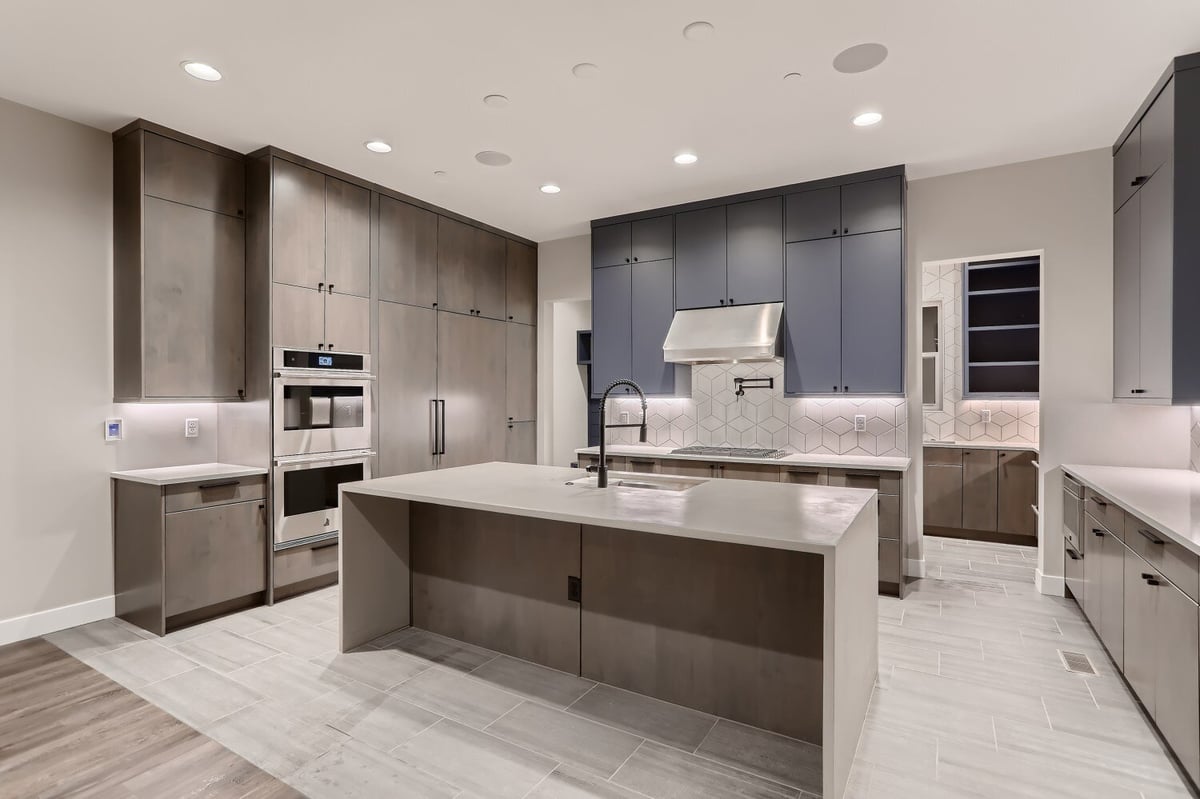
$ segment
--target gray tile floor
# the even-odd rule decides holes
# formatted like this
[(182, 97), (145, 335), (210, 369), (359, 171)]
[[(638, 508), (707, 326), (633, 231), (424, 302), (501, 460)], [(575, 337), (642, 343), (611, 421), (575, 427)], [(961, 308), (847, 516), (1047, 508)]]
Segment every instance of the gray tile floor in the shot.
[[(358, 652), (337, 653), (335, 587), (153, 639), (116, 619), (48, 635), (47, 639), (312, 797), (434, 796), (538, 797), (808, 797), (819, 790), (818, 748), (412, 629), (387, 636)], [(906, 600), (880, 599), (880, 674), (847, 795), (853, 799), (911, 797), (1184, 797), (1187, 791), (1073, 603), (1034, 592), (1034, 549), (927, 538), (928, 578), (917, 582)], [(1099, 673), (1093, 677), (1068, 673), (1060, 662), (1059, 649), (1087, 653)]]

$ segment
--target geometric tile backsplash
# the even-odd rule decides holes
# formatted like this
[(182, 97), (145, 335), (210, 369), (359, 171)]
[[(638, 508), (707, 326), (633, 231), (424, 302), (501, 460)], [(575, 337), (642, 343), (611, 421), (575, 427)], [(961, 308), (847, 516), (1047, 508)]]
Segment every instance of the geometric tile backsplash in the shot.
[[(694, 445), (785, 448), (800, 453), (905, 456), (907, 452), (907, 404), (904, 398), (784, 398), (783, 393), (783, 362), (703, 365), (692, 367), (692, 392), (689, 398), (651, 398), (648, 402), (648, 445), (678, 447)], [(619, 413), (628, 411), (630, 423), (640, 420), (640, 403), (637, 397), (610, 399), (609, 420), (619, 422)], [(735, 395), (734, 377), (774, 377), (774, 388), (746, 388), (742, 398)], [(610, 430), (609, 443), (636, 443), (638, 431), (634, 428)], [(866, 432), (854, 432), (854, 415), (866, 416)]]
[[(962, 396), (962, 302), (961, 279), (964, 263), (949, 264), (926, 264), (923, 270), (922, 303), (940, 302), (941, 306), (941, 328), (939, 339), (942, 350), (942, 408), (923, 407), (924, 440), (1011, 442), (1037, 445), (1039, 436), (1039, 402), (1035, 400), (964, 400)], [(991, 422), (984, 423), (982, 411), (991, 410)]]

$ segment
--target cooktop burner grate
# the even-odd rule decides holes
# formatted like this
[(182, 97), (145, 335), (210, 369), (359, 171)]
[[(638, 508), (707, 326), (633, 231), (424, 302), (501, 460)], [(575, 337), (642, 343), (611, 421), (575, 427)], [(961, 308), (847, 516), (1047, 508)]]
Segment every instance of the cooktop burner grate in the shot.
[(671, 454), (717, 457), (733, 457), (771, 459), (783, 457), (786, 453), (782, 449), (767, 448), (722, 447), (693, 445), (672, 450)]

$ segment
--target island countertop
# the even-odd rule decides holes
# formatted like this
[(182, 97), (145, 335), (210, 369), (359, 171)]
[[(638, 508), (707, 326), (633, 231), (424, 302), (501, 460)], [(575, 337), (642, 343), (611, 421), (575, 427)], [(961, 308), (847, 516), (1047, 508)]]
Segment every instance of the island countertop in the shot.
[(493, 462), (484, 464), (382, 478), (342, 485), (344, 492), (651, 533), (820, 554), (830, 554), (876, 493), (870, 490), (735, 480), (706, 479), (688, 490), (676, 491), (621, 487), (602, 489), (566, 484), (588, 477), (582, 469)]
[[(847, 455), (831, 455), (808, 453), (793, 453), (777, 458), (761, 458), (715, 455), (698, 455), (674, 454), (671, 447), (659, 447), (646, 445), (611, 444), (606, 446), (606, 455), (618, 457), (642, 457), (660, 459), (771, 465), (856, 469), (906, 472), (911, 464), (911, 458), (896, 456)], [(599, 455), (599, 446), (575, 449), (577, 455)]]

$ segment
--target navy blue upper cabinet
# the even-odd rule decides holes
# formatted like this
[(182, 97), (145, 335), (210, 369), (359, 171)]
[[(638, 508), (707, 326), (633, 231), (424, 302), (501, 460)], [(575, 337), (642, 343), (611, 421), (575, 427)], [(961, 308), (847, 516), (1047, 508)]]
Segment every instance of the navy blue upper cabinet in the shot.
[(667, 216), (610, 225), (594, 228), (592, 232), (593, 267), (598, 268), (636, 262), (672, 259), (674, 244), (673, 216)]
[(675, 308), (680, 309), (711, 307), (727, 304), (727, 263), (726, 206), (718, 206), (675, 215)]
[(903, 217), (903, 178), (893, 177), (878, 180), (847, 184), (841, 187), (841, 201), (842, 235), (851, 235), (902, 228)]
[(631, 263), (631, 223), (620, 223), (592, 229), (592, 245), (593, 267), (605, 267)]
[(903, 324), (903, 237), (899, 229), (844, 237), (841, 242), (841, 336), (842, 392), (852, 394), (903, 394), (904, 329)]
[(783, 301), (784, 246), (783, 241), (783, 197), (771, 197), (759, 200), (727, 205), (727, 304), (746, 304)]
[(592, 393), (597, 396), (614, 380), (630, 377), (632, 370), (632, 264), (593, 269), (592, 336)]
[(786, 241), (791, 242), (809, 240), (841, 235), (841, 187), (834, 187), (812, 190), (789, 195), (786, 199)]
[(827, 238), (788, 244), (786, 258), (785, 339), (785, 363), (784, 392), (791, 394), (831, 394), (841, 392), (841, 238)]
[(664, 361), (663, 345), (673, 317), (673, 262), (669, 260), (656, 260), (634, 264), (632, 271), (632, 352), (630, 376), (649, 394), (673, 394), (675, 390), (675, 366)]

